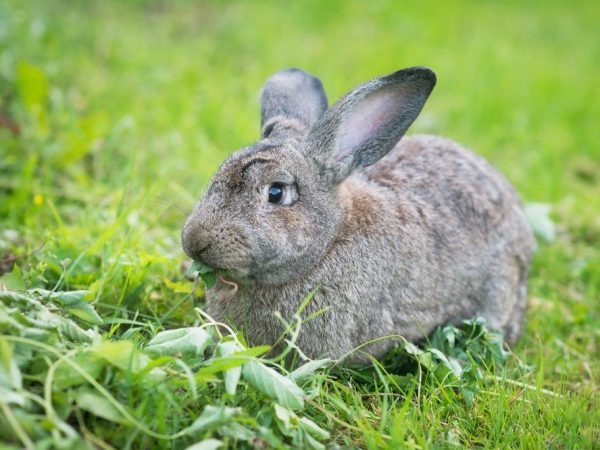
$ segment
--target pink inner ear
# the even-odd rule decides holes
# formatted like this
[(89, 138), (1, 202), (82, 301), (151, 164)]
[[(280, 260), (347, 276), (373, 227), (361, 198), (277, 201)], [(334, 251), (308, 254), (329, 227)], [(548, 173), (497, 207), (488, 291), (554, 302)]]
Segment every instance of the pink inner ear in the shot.
[(368, 141), (377, 138), (382, 128), (388, 126), (403, 105), (403, 91), (396, 88), (381, 90), (369, 95), (352, 108), (351, 112), (343, 121), (340, 126), (338, 141), (338, 147), (335, 159), (339, 162), (343, 160), (357, 149)]

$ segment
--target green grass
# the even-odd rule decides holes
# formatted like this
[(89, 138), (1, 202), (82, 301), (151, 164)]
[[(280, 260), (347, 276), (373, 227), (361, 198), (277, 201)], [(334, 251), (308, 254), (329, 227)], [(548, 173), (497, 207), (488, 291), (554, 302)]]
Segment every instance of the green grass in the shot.
[[(424, 3), (420, 2), (255, 2), (113, 1), (76, 2), (5, 0), (0, 3), (0, 270), (8, 271), (15, 261), (22, 274), (1, 279), (7, 285), (63, 291), (85, 289), (92, 292), (73, 308), (23, 291), (28, 300), (3, 300), (13, 311), (0, 311), (0, 339), (0, 441), (18, 448), (36, 444), (40, 448), (183, 448), (201, 439), (216, 438), (231, 446), (313, 446), (385, 448), (448, 448), (453, 446), (499, 448), (591, 448), (600, 442), (600, 407), (597, 396), (600, 373), (600, 113), (600, 41), (597, 37), (600, 9), (594, 1)], [(332, 101), (363, 80), (413, 65), (429, 65), (438, 73), (439, 84), (411, 131), (446, 135), (478, 151), (506, 174), (525, 201), (551, 204), (558, 233), (553, 243), (541, 243), (533, 264), (527, 330), (503, 370), (482, 369), (481, 377), (467, 381), (477, 392), (470, 403), (461, 392), (460, 380), (435, 378), (424, 363), (402, 373), (385, 364), (366, 372), (325, 368), (298, 382), (306, 397), (303, 410), (275, 409), (274, 402), (245, 371), (234, 395), (225, 391), (222, 374), (245, 361), (261, 362), (258, 352), (218, 361), (176, 353), (165, 357), (141, 349), (162, 329), (189, 327), (202, 322), (193, 305), (191, 282), (184, 280), (179, 234), (183, 219), (222, 160), (230, 152), (257, 139), (259, 130), (258, 91), (266, 77), (282, 67), (299, 66), (320, 76)], [(40, 310), (32, 302), (40, 300), (55, 318), (71, 317), (42, 340), (19, 341), (5, 314), (28, 323)], [(181, 435), (203, 413), (212, 423)], [(91, 303), (104, 322), (94, 326), (87, 307)], [(77, 378), (74, 365), (88, 370), (90, 379)], [(7, 389), (25, 397), (25, 404), (10, 400)], [(89, 331), (88, 342), (70, 327), (76, 325)], [(12, 361), (17, 361), (23, 383), (16, 384)], [(329, 434), (309, 429), (308, 418)]]

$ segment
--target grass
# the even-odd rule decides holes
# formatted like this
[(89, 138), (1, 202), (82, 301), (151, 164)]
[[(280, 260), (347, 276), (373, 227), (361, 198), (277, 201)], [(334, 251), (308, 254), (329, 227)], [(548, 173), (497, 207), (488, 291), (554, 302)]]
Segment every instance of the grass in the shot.
[[(0, 438), (6, 447), (182, 448), (204, 439), (203, 448), (215, 448), (217, 438), (227, 446), (311, 446), (383, 448), (447, 448), (451, 447), (522, 448), (591, 448), (600, 442), (600, 408), (597, 397), (600, 363), (600, 155), (598, 143), (600, 41), (596, 38), (600, 12), (595, 2), (464, 2), (442, 5), (420, 2), (262, 2), (108, 1), (75, 2), (6, 0), (0, 4), (0, 264), (5, 286), (22, 288), (19, 298), (5, 296), (0, 318), (0, 391)], [(558, 234), (552, 243), (541, 242), (532, 266), (527, 331), (502, 369), (477, 365), (480, 377), (436, 376), (430, 362), (400, 352), (408, 365), (376, 364), (367, 371), (323, 367), (295, 384), (280, 380), (261, 356), (261, 349), (246, 350), (242, 337), (219, 337), (210, 325), (204, 326), (213, 342), (208, 351), (171, 339), (168, 348), (153, 353), (147, 343), (163, 329), (190, 327), (205, 322), (193, 303), (191, 283), (182, 277), (179, 232), (184, 218), (225, 155), (259, 137), (258, 90), (268, 75), (285, 66), (299, 66), (320, 76), (332, 101), (361, 81), (411, 65), (429, 65), (438, 72), (439, 83), (412, 131), (447, 135), (475, 149), (505, 173), (526, 202), (549, 203)], [(34, 287), (58, 292), (88, 290), (77, 298), (51, 298)], [(244, 369), (234, 394), (226, 385), (243, 362)], [(460, 386), (474, 388), (474, 398), (468, 402)], [(19, 317), (21, 328), (11, 328), (9, 317)], [(103, 318), (96, 325), (90, 306)], [(50, 316), (56, 326), (44, 329)], [(301, 397), (304, 408), (292, 408)]]

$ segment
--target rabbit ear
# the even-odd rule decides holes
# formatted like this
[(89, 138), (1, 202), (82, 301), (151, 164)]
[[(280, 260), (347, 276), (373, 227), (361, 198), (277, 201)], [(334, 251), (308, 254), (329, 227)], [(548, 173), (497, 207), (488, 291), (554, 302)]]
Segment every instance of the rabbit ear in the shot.
[(308, 133), (315, 123), (327, 109), (327, 97), (319, 79), (299, 69), (292, 68), (278, 71), (266, 81), (262, 89), (260, 98), (261, 108), (261, 138), (293, 134), (302, 136)]
[(317, 163), (320, 171), (334, 183), (340, 182), (355, 168), (372, 164), (387, 154), (397, 143), (420, 112), (436, 82), (435, 72), (427, 68), (415, 67), (402, 70), (367, 82), (346, 94), (325, 113), (308, 136), (306, 150)]

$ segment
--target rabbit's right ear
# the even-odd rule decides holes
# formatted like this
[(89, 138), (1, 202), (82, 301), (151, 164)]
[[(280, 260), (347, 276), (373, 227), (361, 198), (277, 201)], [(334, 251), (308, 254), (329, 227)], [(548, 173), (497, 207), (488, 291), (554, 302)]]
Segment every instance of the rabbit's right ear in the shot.
[(325, 92), (319, 79), (299, 69), (289, 68), (275, 73), (266, 81), (262, 89), (260, 98), (261, 108), (261, 138), (295, 135), (297, 137), (302, 137), (308, 133), (316, 122), (327, 109), (328, 104)]
[(340, 183), (354, 168), (371, 165), (384, 156), (394, 147), (420, 112), (436, 82), (436, 76), (432, 70), (422, 67), (412, 67), (366, 82), (348, 93), (326, 111), (307, 137), (306, 154), (313, 159), (322, 178), (332, 184)]

